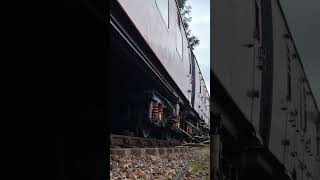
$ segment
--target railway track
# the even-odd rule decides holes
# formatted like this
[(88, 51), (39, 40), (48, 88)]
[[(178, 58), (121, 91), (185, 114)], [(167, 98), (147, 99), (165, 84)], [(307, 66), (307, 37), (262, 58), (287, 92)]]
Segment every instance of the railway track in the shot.
[(110, 164), (110, 179), (169, 179), (176, 180), (191, 179), (189, 180), (198, 179), (202, 179), (204, 178), (209, 179), (208, 165), (205, 166), (204, 162), (209, 161), (209, 148), (204, 146), (199, 147), (181, 146), (182, 147), (168, 148), (121, 148), (111, 149)]
[(190, 162), (187, 162), (186, 165), (183, 166), (179, 171), (176, 177), (175, 176), (175, 180), (183, 180), (184, 179), (190, 165)]
[(164, 140), (152, 138), (145, 138), (122, 135), (112, 134), (110, 136), (110, 148), (146, 148), (165, 147), (175, 147), (180, 145), (184, 143), (182, 141), (174, 140)]

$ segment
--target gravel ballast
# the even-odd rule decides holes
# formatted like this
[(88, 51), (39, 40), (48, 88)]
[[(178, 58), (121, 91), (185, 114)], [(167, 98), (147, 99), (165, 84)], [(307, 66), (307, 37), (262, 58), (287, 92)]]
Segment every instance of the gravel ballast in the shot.
[(137, 156), (129, 155), (131, 156), (122, 157), (114, 155), (110, 157), (110, 178), (113, 180), (133, 180), (137, 179), (146, 180), (160, 180), (175, 179), (181, 168), (183, 168), (189, 162), (189, 168), (184, 178), (182, 179), (203, 179), (203, 177), (208, 176), (209, 169), (205, 167), (205, 163), (195, 164), (198, 162), (209, 162), (209, 148), (192, 148), (189, 152), (181, 153), (175, 153), (164, 155), (143, 155)]

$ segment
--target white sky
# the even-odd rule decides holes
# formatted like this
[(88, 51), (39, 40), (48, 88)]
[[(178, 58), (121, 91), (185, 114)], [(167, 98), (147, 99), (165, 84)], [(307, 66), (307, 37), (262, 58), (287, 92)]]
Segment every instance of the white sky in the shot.
[(192, 20), (190, 24), (190, 28), (192, 33), (193, 34), (199, 38), (200, 42), (200, 44), (194, 49), (194, 53), (196, 57), (198, 62), (209, 93), (210, 93), (210, 0), (190, 0), (186, 2), (191, 6), (191, 14)]

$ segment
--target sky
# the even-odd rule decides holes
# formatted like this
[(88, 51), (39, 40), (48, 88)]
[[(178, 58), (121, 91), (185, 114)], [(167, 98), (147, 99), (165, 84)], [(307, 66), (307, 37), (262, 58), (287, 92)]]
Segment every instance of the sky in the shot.
[(190, 29), (192, 33), (193, 34), (199, 38), (200, 42), (200, 44), (194, 49), (194, 53), (196, 57), (200, 67), (206, 85), (209, 92), (210, 94), (210, 0), (189, 0), (186, 4), (191, 6), (191, 14), (192, 20), (190, 24)]
[(316, 100), (318, 107), (320, 107), (320, 44), (319, 46), (320, 40), (320, 0), (309, 0), (305, 1), (299, 0), (282, 0), (281, 3), (292, 34), (300, 56), (310, 84), (311, 88)]

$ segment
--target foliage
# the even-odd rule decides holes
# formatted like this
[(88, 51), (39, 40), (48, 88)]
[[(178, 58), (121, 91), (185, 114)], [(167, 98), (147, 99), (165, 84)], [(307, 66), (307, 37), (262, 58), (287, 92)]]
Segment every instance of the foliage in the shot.
[(191, 13), (191, 9), (192, 9), (190, 5), (186, 5), (186, 2), (189, 0), (177, 0), (181, 15), (183, 24), (186, 29), (187, 37), (189, 42), (190, 48), (193, 50), (198, 44), (199, 46), (200, 40), (196, 36), (192, 34), (190, 29), (189, 28), (189, 24), (192, 20)]

